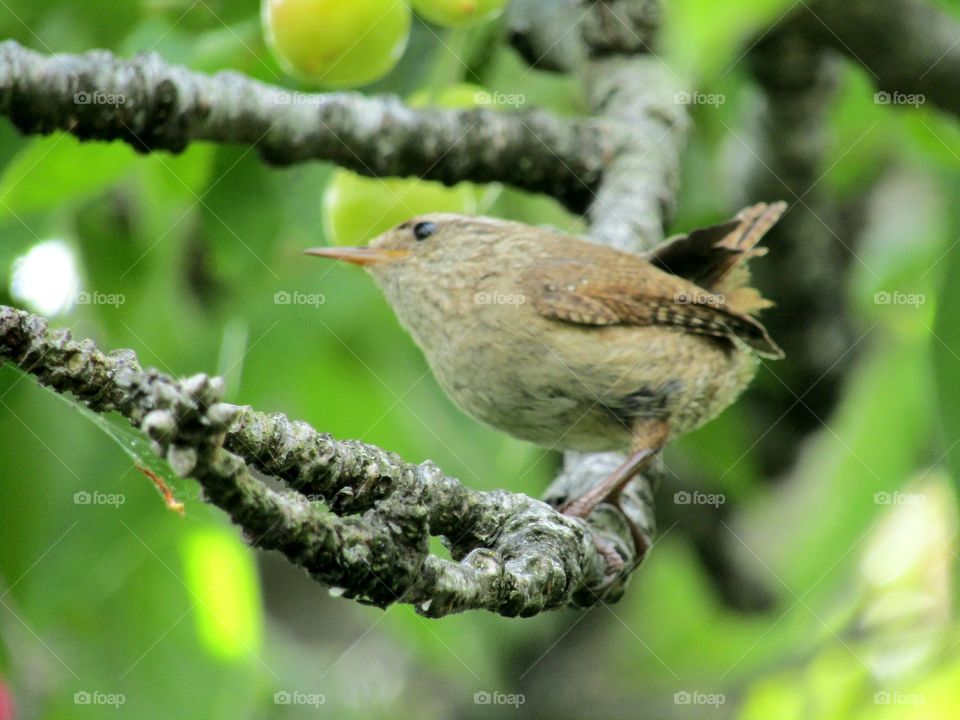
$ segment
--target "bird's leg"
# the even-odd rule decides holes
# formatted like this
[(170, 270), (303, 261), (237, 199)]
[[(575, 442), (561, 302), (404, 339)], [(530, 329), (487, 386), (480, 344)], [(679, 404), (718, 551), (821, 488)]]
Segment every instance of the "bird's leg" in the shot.
[[(649, 543), (642, 531), (624, 512), (620, 504), (623, 489), (635, 476), (646, 469), (664, 446), (669, 435), (669, 428), (663, 420), (647, 420), (636, 425), (634, 429), (630, 455), (621, 465), (603, 480), (581, 496), (567, 501), (560, 509), (564, 514), (574, 517), (585, 518), (602, 502), (610, 503), (623, 513), (628, 522), (634, 542), (638, 561), (642, 559), (649, 547)], [(622, 561), (614, 550), (605, 543), (602, 548), (598, 543), (598, 548), (615, 571), (622, 566)], [(613, 560), (612, 555), (617, 555), (619, 565)]]

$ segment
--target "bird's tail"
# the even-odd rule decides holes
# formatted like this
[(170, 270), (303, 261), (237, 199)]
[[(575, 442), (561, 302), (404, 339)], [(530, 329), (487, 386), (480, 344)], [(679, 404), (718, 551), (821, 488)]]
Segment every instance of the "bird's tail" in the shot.
[(723, 296), (728, 307), (739, 312), (753, 314), (773, 304), (750, 285), (749, 259), (767, 254), (767, 247), (757, 247), (759, 242), (780, 218), (788, 205), (781, 201), (771, 204), (760, 203), (744, 209), (737, 216), (738, 225), (717, 246), (731, 251), (709, 280), (711, 290)]

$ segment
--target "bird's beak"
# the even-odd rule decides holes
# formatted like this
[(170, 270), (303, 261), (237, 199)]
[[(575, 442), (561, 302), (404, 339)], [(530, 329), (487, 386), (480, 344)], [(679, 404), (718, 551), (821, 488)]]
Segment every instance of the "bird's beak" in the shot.
[(305, 249), (304, 254), (349, 262), (358, 265), (363, 266), (393, 262), (400, 260), (409, 255), (409, 251), (378, 248), (368, 247), (324, 247)]

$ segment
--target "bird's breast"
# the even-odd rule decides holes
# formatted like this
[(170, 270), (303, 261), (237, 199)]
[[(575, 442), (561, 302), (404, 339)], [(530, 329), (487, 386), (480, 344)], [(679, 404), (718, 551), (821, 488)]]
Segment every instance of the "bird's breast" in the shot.
[(659, 326), (585, 326), (543, 317), (510, 279), (496, 274), (487, 282), (479, 273), (472, 285), (449, 282), (419, 288), (421, 302), (394, 304), (401, 319), (423, 351), (440, 384), (461, 408), (481, 421), (517, 437), (548, 447), (594, 451), (628, 448), (632, 427), (638, 420), (655, 417), (667, 420), (673, 435), (683, 434), (715, 416), (731, 403), (754, 376), (758, 361), (749, 351), (725, 342)]

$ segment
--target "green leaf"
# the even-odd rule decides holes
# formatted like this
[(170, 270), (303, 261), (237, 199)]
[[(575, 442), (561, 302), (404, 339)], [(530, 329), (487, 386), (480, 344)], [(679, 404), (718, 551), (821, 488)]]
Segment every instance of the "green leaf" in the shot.
[[(175, 474), (166, 462), (155, 454), (149, 441), (144, 434), (129, 425), (126, 420), (117, 415), (103, 415), (95, 412), (77, 401), (71, 396), (61, 394), (39, 383), (38, 387), (72, 408), (99, 428), (114, 440), (131, 459), (134, 464), (147, 469), (159, 476), (173, 489), (178, 498), (185, 496), (195, 497), (199, 494), (193, 481), (186, 481)], [(23, 370), (13, 364), (8, 364), (11, 370), (22, 376), (28, 375)]]

